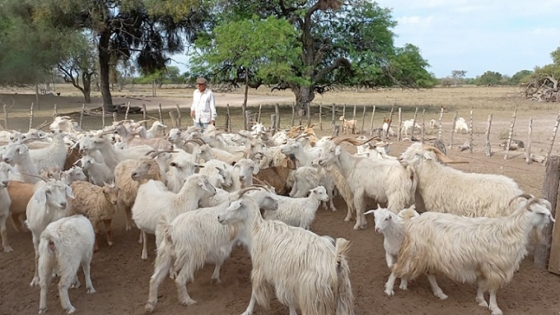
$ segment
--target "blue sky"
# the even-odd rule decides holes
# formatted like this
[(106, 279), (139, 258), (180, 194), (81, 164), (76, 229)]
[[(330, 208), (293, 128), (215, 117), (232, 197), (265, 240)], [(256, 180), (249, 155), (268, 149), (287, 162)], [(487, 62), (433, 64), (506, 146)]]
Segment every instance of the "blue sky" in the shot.
[[(553, 62), (549, 54), (560, 46), (560, 0), (541, 0), (537, 2), (514, 0), (377, 0), (380, 6), (392, 9), (393, 18), (399, 23), (394, 30), (396, 36), (395, 45), (400, 46), (409, 43), (419, 47), (422, 55), (431, 65), (430, 71), (438, 77), (444, 77), (450, 74), (452, 70), (467, 70), (466, 77), (475, 77), (487, 71), (496, 71), (510, 76), (521, 70), (531, 70), (536, 66), (542, 66)], [(172, 58), (180, 63), (174, 63), (185, 72), (187, 59), (184, 55), (177, 55)]]

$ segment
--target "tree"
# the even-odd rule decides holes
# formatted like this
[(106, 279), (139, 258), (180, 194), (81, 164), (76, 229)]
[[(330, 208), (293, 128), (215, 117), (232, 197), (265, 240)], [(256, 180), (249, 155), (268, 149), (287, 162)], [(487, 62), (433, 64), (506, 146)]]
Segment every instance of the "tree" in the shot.
[(487, 71), (485, 73), (478, 78), (478, 85), (489, 85), (487, 86), (499, 85), (502, 79), (502, 75), (499, 72)]
[(452, 72), (451, 76), (456, 86), (463, 82), (467, 72), (466, 70), (452, 70)]
[[(263, 83), (273, 83), (281, 81), (295, 82), (298, 78), (293, 75), (292, 68), (301, 52), (297, 43), (296, 32), (292, 25), (285, 19), (280, 19), (270, 16), (263, 20), (255, 16), (250, 19), (228, 22), (222, 24), (213, 29), (213, 38), (201, 38), (195, 43), (199, 49), (190, 56), (194, 72), (203, 75), (208, 73), (213, 77), (218, 77), (236, 84), (242, 81), (245, 85), (244, 107), (247, 102), (248, 87), (257, 87)], [(271, 32), (275, 36), (270, 36)]]
[[(418, 83), (423, 84), (425, 80), (411, 77), (423, 72), (422, 77), (430, 75), (425, 69), (426, 62), (419, 55), (410, 59), (411, 54), (419, 53), (417, 49), (405, 48), (407, 57), (401, 56), (404, 51), (396, 51), (393, 42), (394, 33), (390, 30), (396, 26), (389, 9), (380, 8), (375, 2), (360, 0), (343, 1), (339, 0), (275, 0), (271, 1), (245, 0), (243, 1), (213, 1), (216, 6), (211, 12), (216, 12), (215, 20), (217, 25), (221, 25), (227, 21), (251, 20), (254, 13), (262, 20), (270, 16), (289, 22), (297, 33), (297, 42), (293, 47), (302, 51), (295, 60), (288, 61), (290, 74), (282, 78), (277, 78), (274, 89), (290, 89), (294, 92), (299, 114), (303, 114), (316, 93), (322, 93), (334, 84), (371, 87), (399, 85), (405, 87), (418, 87)], [(249, 81), (258, 87), (259, 81), (253, 78), (257, 71), (248, 71)], [(415, 69), (409, 69), (403, 78), (402, 64)], [(274, 30), (270, 30), (267, 36), (276, 37)], [(229, 79), (243, 82), (241, 78), (230, 77)], [(407, 58), (411, 62), (402, 62)]]
[(85, 103), (91, 103), (91, 89), (92, 77), (95, 73), (96, 56), (94, 52), (94, 46), (90, 38), (81, 33), (75, 33), (68, 36), (64, 51), (61, 51), (61, 61), (58, 62), (57, 67), (61, 74), (65, 82), (70, 83), (79, 90), (84, 94)]
[(533, 72), (534, 71), (528, 70), (522, 70), (517, 72), (511, 77), (510, 82), (513, 85), (517, 85), (523, 82), (525, 82), (528, 78)]
[(195, 39), (195, 31), (202, 28), (204, 24), (204, 18), (209, 15), (197, 9), (197, 1), (183, 0), (180, 6), (170, 6), (169, 3), (178, 1), (129, 0), (10, 0), (13, 12), (25, 16), (29, 16), (33, 23), (50, 25), (59, 29), (68, 29), (78, 31), (91, 31), (96, 41), (100, 88), (106, 110), (113, 110), (110, 88), (110, 77), (111, 61), (116, 66), (115, 60), (126, 60), (133, 58), (140, 69), (146, 73), (151, 73), (164, 68), (169, 59), (167, 55), (183, 51), (185, 40), (190, 41)]

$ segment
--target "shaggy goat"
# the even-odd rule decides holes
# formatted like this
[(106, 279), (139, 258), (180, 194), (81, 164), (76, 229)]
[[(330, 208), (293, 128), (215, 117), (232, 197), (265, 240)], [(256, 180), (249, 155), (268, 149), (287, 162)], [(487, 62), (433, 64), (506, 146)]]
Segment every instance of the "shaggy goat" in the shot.
[(321, 202), (330, 200), (328, 194), (323, 186), (319, 186), (310, 190), (307, 197), (296, 198), (280, 196), (276, 197), (278, 204), (278, 209), (271, 211), (265, 211), (263, 217), (267, 220), (279, 220), (291, 226), (300, 227), (305, 229), (309, 229), (310, 223), (314, 220), (316, 212)]
[(72, 286), (76, 287), (80, 286), (77, 275), (78, 268), (81, 266), (85, 276), (87, 293), (94, 293), (96, 292), (93, 286), (90, 275), (90, 263), (92, 258), (95, 235), (91, 224), (84, 216), (78, 215), (62, 218), (49, 224), (41, 234), (39, 246), (39, 274), (41, 291), (40, 298), (39, 314), (45, 313), (47, 309), (47, 299), (48, 287), (51, 281), (51, 274), (55, 269), (60, 277), (58, 285), (58, 290), (61, 304), (63, 309), (69, 314), (73, 313), (75, 309), (70, 302), (68, 293), (68, 289)]
[(0, 162), (0, 234), (2, 241), (2, 245), (5, 253), (13, 251), (9, 244), (8, 239), (6, 227), (6, 221), (9, 215), (9, 209), (11, 204), (11, 200), (7, 189), (8, 185), (8, 173), (17, 174), (17, 170), (10, 165), (4, 162)]
[(493, 217), (509, 215), (516, 208), (509, 205), (509, 200), (523, 192), (512, 179), (503, 175), (489, 174), (466, 173), (441, 164), (438, 160), (448, 163), (455, 162), (448, 158), (439, 150), (433, 146), (414, 143), (402, 154), (399, 160), (402, 164), (412, 168), (416, 171), (418, 181), (417, 192), (423, 202), (426, 211), (447, 212), (459, 215), (475, 217)]
[[(503, 314), (496, 301), (496, 291), (511, 281), (521, 261), (528, 253), (527, 247), (531, 230), (536, 229), (539, 233), (547, 223), (554, 220), (550, 211), (552, 205), (546, 200), (524, 194), (514, 197), (511, 201), (519, 197), (528, 198), (527, 202), (507, 217), (491, 218), (472, 218), (459, 216), (447, 213), (427, 212), (413, 220), (409, 220), (404, 223), (405, 236), (396, 262), (392, 268), (392, 272), (385, 286), (385, 294), (394, 295), (393, 287), (396, 277), (412, 280), (424, 273), (428, 274), (434, 294), (442, 299), (447, 297), (438, 286), (434, 274), (440, 273), (458, 283), (478, 283), (476, 299), (479, 305), (490, 309), (493, 315)], [(484, 294), (488, 290), (491, 297), (488, 304), (485, 300)]]
[(288, 306), (291, 315), (297, 314), (295, 309), (300, 308), (304, 315), (354, 315), (353, 297), (349, 275), (349, 267), (346, 259), (350, 246), (350, 242), (342, 238), (333, 239), (327, 236), (321, 236), (304, 229), (289, 226), (279, 221), (262, 219), (258, 205), (248, 196), (241, 196), (238, 200), (231, 202), (228, 208), (218, 215), (218, 222), (239, 228), (238, 238), (249, 250), (253, 267), (251, 275), (252, 283), (252, 292), (250, 301), (244, 315), (252, 314), (256, 302), (266, 308), (274, 290), (280, 303)]

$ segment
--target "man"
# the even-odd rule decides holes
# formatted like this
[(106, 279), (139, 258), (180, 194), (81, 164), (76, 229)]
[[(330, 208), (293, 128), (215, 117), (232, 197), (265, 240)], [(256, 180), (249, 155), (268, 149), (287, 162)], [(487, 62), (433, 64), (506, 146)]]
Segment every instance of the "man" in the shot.
[(209, 124), (215, 125), (215, 122), (217, 115), (215, 104), (215, 99), (213, 94), (211, 90), (207, 89), (206, 84), (206, 79), (201, 77), (196, 80), (196, 84), (197, 88), (193, 93), (193, 100), (191, 108), (190, 114), (194, 121), (194, 125), (202, 128), (202, 132), (207, 128)]

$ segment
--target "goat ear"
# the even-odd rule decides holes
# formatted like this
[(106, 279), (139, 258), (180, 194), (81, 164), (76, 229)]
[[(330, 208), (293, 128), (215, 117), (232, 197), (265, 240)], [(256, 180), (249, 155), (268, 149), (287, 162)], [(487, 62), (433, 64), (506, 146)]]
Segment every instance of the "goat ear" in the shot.
[(39, 205), (45, 205), (47, 200), (46, 193), (46, 185), (42, 185), (34, 194), (34, 198)]
[(288, 159), (287, 157), (283, 159), (281, 163), (282, 166), (287, 168), (288, 166), (288, 161), (289, 157)]
[(338, 145), (335, 149), (335, 155), (340, 155), (341, 153), (341, 147), (339, 146)]
[(375, 210), (376, 212), (375, 208), (374, 210), (370, 210), (364, 213), (364, 215), (369, 214), (375, 214)]
[(65, 190), (67, 197), (68, 197), (72, 199), (74, 199), (75, 198), (71, 187), (67, 185), (65, 185)]
[(17, 175), (19, 174), (18, 170), (14, 167), (8, 164), (9, 166), (9, 173), (11, 173), (13, 175)]
[(429, 160), (433, 160), (433, 157), (432, 157), (430, 152), (424, 152), (423, 157), (424, 159)]
[(258, 164), (255, 163), (254, 167), (253, 168), (253, 173), (252, 171), (253, 175), (254, 175), (258, 174), (260, 169), (259, 168)]

